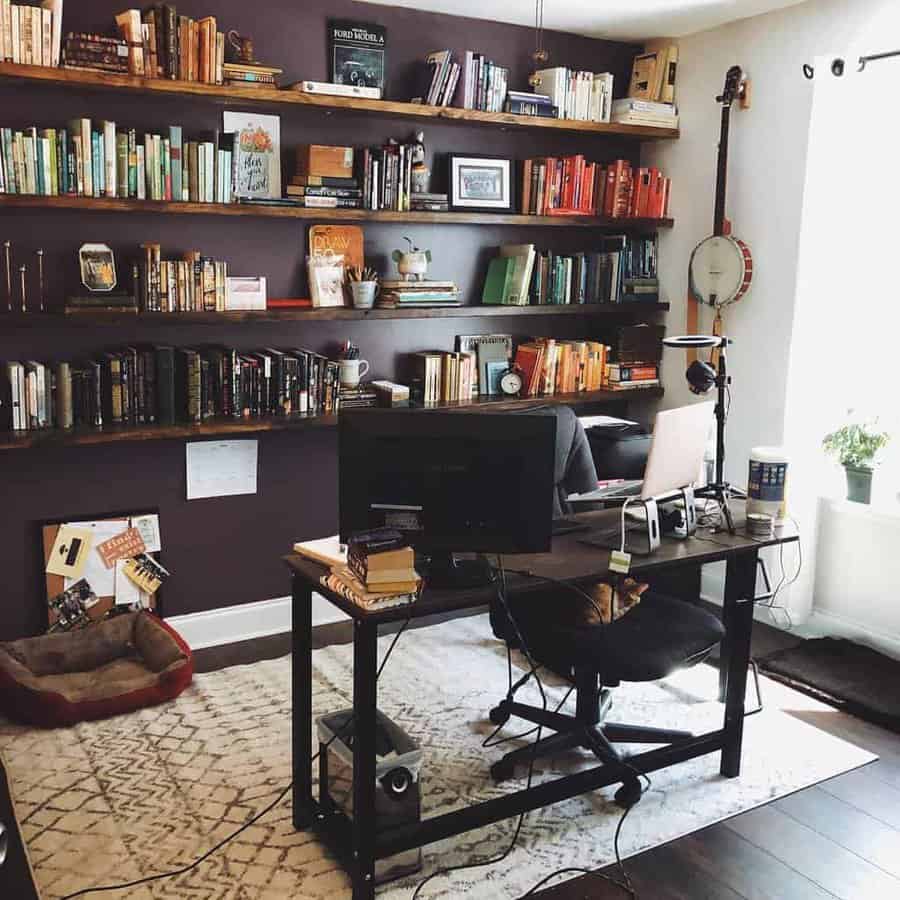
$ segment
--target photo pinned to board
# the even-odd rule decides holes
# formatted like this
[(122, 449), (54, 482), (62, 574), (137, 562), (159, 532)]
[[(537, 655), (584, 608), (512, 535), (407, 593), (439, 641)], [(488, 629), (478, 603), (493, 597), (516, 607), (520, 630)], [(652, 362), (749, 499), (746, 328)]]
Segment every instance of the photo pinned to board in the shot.
[(170, 575), (155, 556), (162, 550), (158, 512), (144, 511), (140, 513), (52, 522), (42, 525), (42, 537), (46, 579), (46, 601), (48, 617), (48, 632), (67, 631), (84, 627), (118, 612), (145, 609), (159, 612), (158, 588)]

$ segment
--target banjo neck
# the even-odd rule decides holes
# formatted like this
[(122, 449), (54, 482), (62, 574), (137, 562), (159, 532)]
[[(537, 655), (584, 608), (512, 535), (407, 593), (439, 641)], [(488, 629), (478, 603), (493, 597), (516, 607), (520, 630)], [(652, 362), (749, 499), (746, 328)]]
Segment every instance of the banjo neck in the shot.
[(721, 128), (718, 155), (716, 190), (715, 197), (713, 234), (717, 237), (725, 235), (725, 221), (727, 174), (729, 146), (730, 120), (730, 101), (726, 101), (722, 107), (721, 116)]

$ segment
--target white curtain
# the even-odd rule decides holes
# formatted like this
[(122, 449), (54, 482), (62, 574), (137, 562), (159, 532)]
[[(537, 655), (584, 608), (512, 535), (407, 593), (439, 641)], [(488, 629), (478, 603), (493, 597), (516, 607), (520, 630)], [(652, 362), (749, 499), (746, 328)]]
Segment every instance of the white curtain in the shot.
[(822, 496), (844, 496), (843, 471), (822, 454), (822, 436), (847, 420), (849, 409), (858, 420), (878, 417), (881, 428), (893, 434), (893, 441), (875, 478), (875, 503), (896, 506), (900, 485), (900, 247), (900, 133), (896, 114), (900, 85), (900, 58), (871, 63), (861, 74), (849, 59), (843, 78), (830, 73), (831, 57), (816, 59), (794, 320), (787, 393), (785, 442), (791, 457), (790, 506), (802, 529), (804, 563), (800, 578), (783, 597), (794, 617), (804, 618), (813, 605), (817, 501)]

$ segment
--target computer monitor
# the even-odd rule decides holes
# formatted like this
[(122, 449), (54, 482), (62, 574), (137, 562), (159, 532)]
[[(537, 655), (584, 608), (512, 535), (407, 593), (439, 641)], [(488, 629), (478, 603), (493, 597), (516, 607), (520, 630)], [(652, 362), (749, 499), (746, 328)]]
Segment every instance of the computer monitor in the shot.
[(550, 550), (553, 504), (556, 421), (546, 416), (388, 409), (343, 411), (339, 425), (339, 515), (341, 540), (346, 542), (354, 532), (385, 526), (401, 531), (420, 554), (430, 559), (432, 580), (461, 571), (453, 553), (515, 553), (542, 552)]

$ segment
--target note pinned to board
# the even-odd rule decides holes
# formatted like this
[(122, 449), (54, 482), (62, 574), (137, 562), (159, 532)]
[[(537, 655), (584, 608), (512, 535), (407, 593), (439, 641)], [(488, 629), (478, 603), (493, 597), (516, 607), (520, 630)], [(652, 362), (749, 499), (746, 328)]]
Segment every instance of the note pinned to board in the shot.
[(190, 442), (186, 444), (186, 479), (188, 500), (251, 494), (257, 494), (258, 440), (218, 441)]

